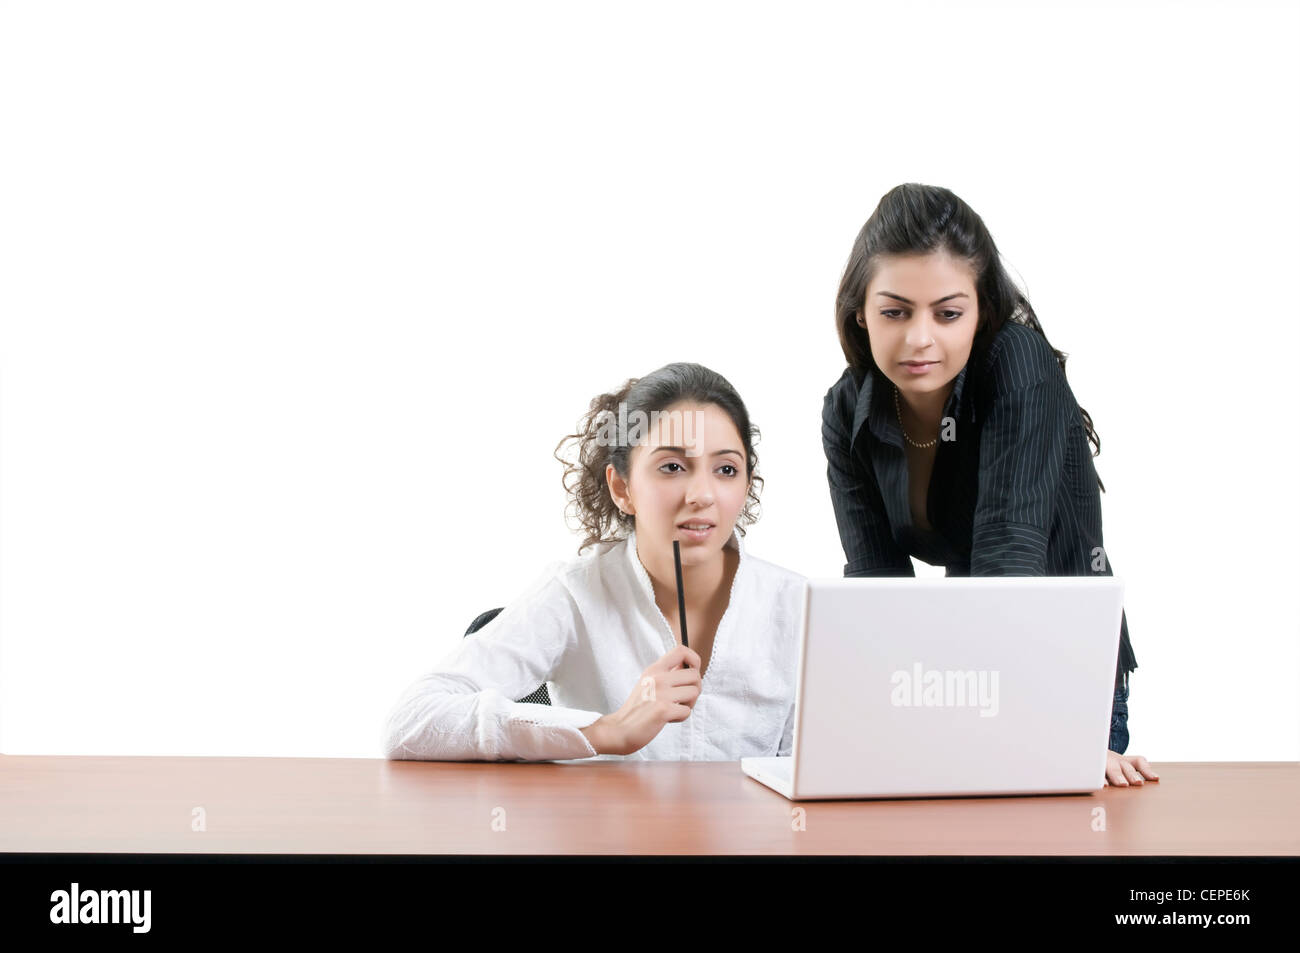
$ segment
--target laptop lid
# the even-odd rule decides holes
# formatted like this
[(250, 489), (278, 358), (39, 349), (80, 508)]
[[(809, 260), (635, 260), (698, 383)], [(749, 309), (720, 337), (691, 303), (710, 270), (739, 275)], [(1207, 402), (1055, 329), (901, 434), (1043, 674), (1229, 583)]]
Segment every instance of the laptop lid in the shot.
[(1123, 582), (1115, 577), (810, 578), (806, 587), (796, 703), (792, 789), (794, 798), (879, 797), (1080, 792), (1100, 789), (1103, 783), (1120, 632)]

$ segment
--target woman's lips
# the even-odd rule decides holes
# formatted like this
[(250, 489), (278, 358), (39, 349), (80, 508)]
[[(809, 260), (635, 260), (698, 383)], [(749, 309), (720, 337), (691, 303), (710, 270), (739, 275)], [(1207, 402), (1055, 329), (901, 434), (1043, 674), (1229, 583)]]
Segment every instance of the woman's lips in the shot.
[(699, 542), (708, 539), (710, 535), (716, 528), (716, 526), (709, 526), (705, 529), (701, 530), (688, 529), (683, 526), (678, 526), (677, 530), (681, 535), (683, 540)]
[(917, 375), (923, 374), (938, 365), (938, 361), (918, 364), (903, 363), (902, 365), (910, 374)]

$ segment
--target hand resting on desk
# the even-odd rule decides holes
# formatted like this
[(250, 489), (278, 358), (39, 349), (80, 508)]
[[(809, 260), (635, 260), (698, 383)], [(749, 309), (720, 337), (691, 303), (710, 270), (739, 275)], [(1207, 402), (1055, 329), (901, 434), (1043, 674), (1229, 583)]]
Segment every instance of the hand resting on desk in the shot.
[(1140, 785), (1145, 784), (1144, 779), (1158, 781), (1159, 777), (1144, 756), (1126, 756), (1112, 750), (1108, 750), (1105, 784), (1119, 786)]

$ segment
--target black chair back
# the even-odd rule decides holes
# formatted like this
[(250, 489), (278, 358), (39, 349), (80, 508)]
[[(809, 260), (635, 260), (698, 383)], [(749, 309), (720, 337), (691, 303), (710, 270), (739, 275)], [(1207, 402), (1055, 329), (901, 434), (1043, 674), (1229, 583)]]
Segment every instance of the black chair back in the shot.
[[(497, 616), (504, 607), (498, 607), (486, 611), (477, 616), (470, 624), (465, 633), (465, 638), (476, 632)], [(523, 702), (550, 705), (551, 701), (544, 682), (539, 688), (529, 695), (516, 701)]]

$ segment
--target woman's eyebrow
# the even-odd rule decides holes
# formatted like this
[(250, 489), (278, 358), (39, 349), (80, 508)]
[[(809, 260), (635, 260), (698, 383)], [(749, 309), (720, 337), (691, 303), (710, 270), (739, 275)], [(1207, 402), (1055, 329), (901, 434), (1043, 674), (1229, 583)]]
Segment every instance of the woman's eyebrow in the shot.
[[(900, 295), (886, 291), (879, 291), (877, 294), (893, 298), (908, 304), (914, 304), (914, 302)], [(948, 300), (960, 297), (970, 297), (966, 293), (958, 292), (939, 299), (930, 304), (933, 306)]]
[[(675, 446), (659, 446), (652, 453), (669, 452), (674, 452), (684, 455), (688, 454), (686, 448)], [(729, 454), (734, 454), (740, 457), (740, 450), (718, 450), (711, 455), (715, 456)]]

